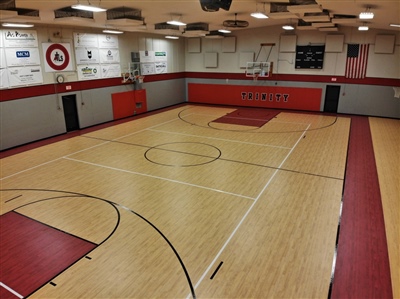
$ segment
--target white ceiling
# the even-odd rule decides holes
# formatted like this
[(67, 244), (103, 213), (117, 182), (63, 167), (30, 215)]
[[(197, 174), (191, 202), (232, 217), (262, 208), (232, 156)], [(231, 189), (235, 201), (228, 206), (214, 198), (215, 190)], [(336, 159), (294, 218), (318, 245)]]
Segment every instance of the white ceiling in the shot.
[[(283, 24), (290, 22), (297, 25), (297, 18), (271, 19), (256, 19), (249, 16), (252, 12), (265, 10), (267, 16), (270, 11), (270, 2), (277, 2), (288, 3), (289, 0), (264, 1), (260, 0), (233, 0), (229, 11), (221, 10), (214, 12), (206, 12), (201, 9), (200, 0), (139, 0), (123, 1), (101, 0), (89, 0), (90, 4), (109, 9), (123, 6), (140, 10), (146, 24), (145, 29), (141, 26), (129, 24), (108, 25), (106, 12), (94, 13), (94, 20), (81, 22), (81, 19), (59, 20), (54, 20), (54, 10), (70, 6), (77, 3), (88, 4), (88, 0), (16, 0), (16, 8), (38, 9), (40, 17), (9, 17), (5, 11), (0, 12), (1, 22), (29, 22), (51, 26), (61, 27), (65, 26), (99, 28), (111, 27), (129, 31), (141, 31), (163, 33), (154, 29), (154, 24), (171, 20), (173, 15), (180, 15), (181, 22), (190, 23), (203, 22), (209, 24), (209, 30), (216, 30), (222, 28), (223, 20), (234, 20), (237, 12), (237, 20), (245, 20), (249, 22), (248, 28), (265, 27)], [(366, 11), (368, 6), (375, 15), (374, 19), (367, 22), (368, 26), (372, 28), (398, 31), (400, 28), (390, 27), (390, 23), (400, 24), (400, 0), (317, 0), (318, 4), (330, 14), (358, 15), (361, 11)], [(364, 23), (357, 18), (352, 23), (336, 25), (340, 28), (344, 26), (351, 26), (356, 27)], [(0, 0), (1, 4), (10, 0)], [(231, 30), (243, 30), (234, 28)]]

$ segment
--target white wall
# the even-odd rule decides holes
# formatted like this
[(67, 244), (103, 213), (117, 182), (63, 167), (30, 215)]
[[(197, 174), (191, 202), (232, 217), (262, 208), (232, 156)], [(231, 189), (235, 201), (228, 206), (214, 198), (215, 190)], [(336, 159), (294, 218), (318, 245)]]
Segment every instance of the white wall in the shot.
[[(337, 32), (332, 33), (328, 33), (317, 31), (296, 31), (292, 33), (287, 33), (280, 27), (264, 27), (266, 28), (234, 30), (232, 34), (236, 36), (236, 53), (222, 53), (221, 49), (222, 45), (222, 39), (211, 39), (201, 38), (201, 53), (186, 53), (185, 64), (185, 70), (193, 72), (215, 72), (244, 73), (245, 70), (239, 67), (239, 57), (241, 52), (254, 52), (256, 57), (259, 51), (261, 43), (275, 43), (268, 60), (274, 62), (274, 72), (278, 74), (321, 75), (344, 76), (347, 51), (347, 43), (366, 43), (370, 44), (370, 48), (367, 71), (367, 77), (390, 78), (395, 78), (400, 79), (400, 32), (392, 30), (371, 30), (364, 32), (359, 32), (357, 28), (349, 27), (341, 29)], [(285, 34), (295, 34), (297, 37), (297, 45), (320, 44), (325, 44), (326, 34), (340, 34), (344, 35), (344, 45), (342, 53), (325, 53), (324, 62), (324, 66), (322, 70), (303, 70), (295, 69), (294, 65), (295, 61), (295, 53), (283, 53), (279, 52), (280, 40), (280, 36)], [(390, 34), (396, 36), (396, 42), (395, 49), (393, 54), (374, 54), (375, 38), (377, 34)], [(204, 68), (204, 52), (218, 52), (218, 68)], [(266, 61), (270, 48), (264, 46), (261, 50), (258, 61)]]

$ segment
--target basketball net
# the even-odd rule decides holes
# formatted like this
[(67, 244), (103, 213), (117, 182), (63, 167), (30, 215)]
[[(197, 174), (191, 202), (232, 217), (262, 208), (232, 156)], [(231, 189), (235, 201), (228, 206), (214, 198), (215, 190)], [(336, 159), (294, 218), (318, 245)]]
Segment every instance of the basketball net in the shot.
[(255, 73), (253, 76), (253, 81), (257, 81), (258, 79), (259, 74)]

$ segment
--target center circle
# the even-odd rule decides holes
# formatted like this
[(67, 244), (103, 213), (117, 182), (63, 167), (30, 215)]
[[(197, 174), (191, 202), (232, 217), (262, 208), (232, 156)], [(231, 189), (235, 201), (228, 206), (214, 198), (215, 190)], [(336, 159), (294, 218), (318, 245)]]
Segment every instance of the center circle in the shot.
[(221, 151), (215, 146), (209, 144), (194, 142), (175, 142), (169, 143), (162, 144), (149, 148), (144, 155), (147, 160), (151, 162), (159, 165), (179, 167), (199, 166), (213, 162), (221, 157)]

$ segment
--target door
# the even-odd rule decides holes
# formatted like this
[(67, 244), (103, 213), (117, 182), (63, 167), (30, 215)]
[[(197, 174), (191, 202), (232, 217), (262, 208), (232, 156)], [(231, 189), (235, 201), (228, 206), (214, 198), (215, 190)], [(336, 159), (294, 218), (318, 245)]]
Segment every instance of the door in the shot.
[(340, 91), (340, 86), (332, 85), (327, 85), (326, 87), (326, 91), (324, 108), (324, 112), (337, 113), (338, 103), (339, 103)]
[(64, 113), (67, 132), (73, 131), (79, 129), (79, 121), (76, 102), (76, 95), (75, 94), (71, 95), (62, 96), (62, 100)]

